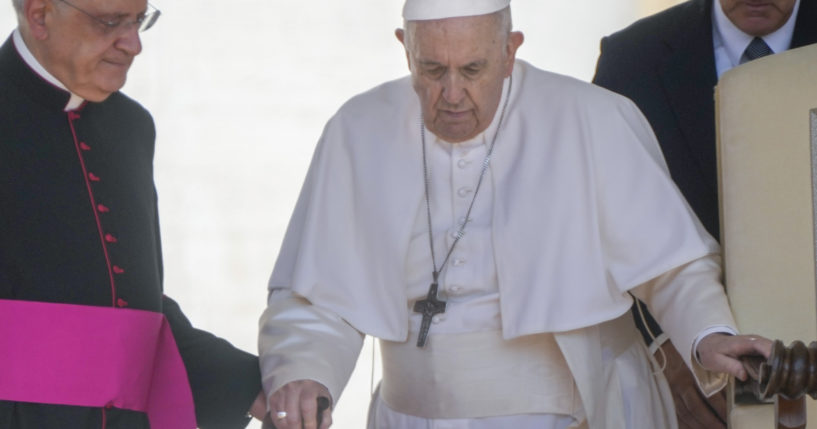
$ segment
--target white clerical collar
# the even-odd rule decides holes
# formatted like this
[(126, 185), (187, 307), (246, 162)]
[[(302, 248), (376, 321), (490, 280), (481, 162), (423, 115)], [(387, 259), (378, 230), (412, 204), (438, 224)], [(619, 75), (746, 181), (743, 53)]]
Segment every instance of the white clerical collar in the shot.
[(478, 146), (487, 144), (485, 136), (492, 127), (493, 123), (488, 128), (470, 139), (461, 142), (453, 143), (443, 139), (433, 133), (429, 133), (433, 138), (435, 144), (443, 148), (450, 154), (454, 146), (463, 149), (470, 149)]
[(77, 109), (85, 100), (67, 89), (68, 88), (46, 70), (33, 55), (26, 45), (20, 33), (19, 28), (13, 31), (13, 41), (16, 49), (24, 61), (32, 70), (49, 83), (71, 94), (70, 98), (63, 111), (69, 111)]
[[(716, 49), (720, 44), (724, 48), (732, 67), (739, 65), (741, 57), (747, 47), (754, 37), (743, 32), (726, 16), (720, 4), (720, 0), (714, 0), (713, 5), (713, 36)], [(762, 37), (764, 41), (775, 54), (789, 49), (793, 35), (799, 8), (800, 0), (796, 0), (792, 13), (786, 23), (780, 28), (774, 32)]]

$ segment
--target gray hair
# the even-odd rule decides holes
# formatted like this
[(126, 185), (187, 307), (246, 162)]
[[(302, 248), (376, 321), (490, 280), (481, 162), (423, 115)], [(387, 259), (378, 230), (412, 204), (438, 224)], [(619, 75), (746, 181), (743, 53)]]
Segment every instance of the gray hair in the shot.
[(18, 14), (22, 14), (24, 0), (12, 0), (12, 3), (14, 7)]
[[(503, 38), (508, 36), (512, 29), (512, 20), (510, 6), (504, 8), (490, 14), (495, 20), (498, 32)], [(416, 26), (412, 25), (418, 21), (408, 21), (404, 20), (404, 41), (407, 45), (413, 36)]]

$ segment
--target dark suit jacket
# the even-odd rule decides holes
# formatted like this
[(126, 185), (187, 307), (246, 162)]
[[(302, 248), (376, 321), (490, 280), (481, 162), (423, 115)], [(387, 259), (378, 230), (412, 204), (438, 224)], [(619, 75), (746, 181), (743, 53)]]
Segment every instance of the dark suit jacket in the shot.
[[(652, 126), (667, 162), (673, 179), (705, 227), (715, 238), (719, 240), (719, 212), (717, 178), (714, 91), (717, 80), (712, 34), (712, 14), (713, 0), (690, 0), (639, 21), (626, 28), (603, 39), (595, 76), (593, 82), (632, 99), (642, 111)], [(792, 48), (817, 42), (817, 0), (801, 0), (792, 41)], [(650, 323), (655, 331), (661, 332), (650, 318)]]
[[(137, 103), (117, 91), (101, 103), (86, 103), (74, 113), (63, 112), (70, 94), (47, 83), (23, 62), (9, 38), (0, 48), (0, 298), (134, 309), (161, 312), (167, 317), (186, 368), (193, 393), (199, 425), (203, 428), (234, 428), (246, 426), (246, 412), (261, 388), (257, 358), (204, 331), (193, 328), (175, 302), (163, 295), (161, 246), (152, 168), (155, 132), (151, 115)], [(147, 428), (145, 415), (133, 411), (19, 403), (0, 400), (0, 429), (101, 428)], [(0, 337), (0, 354), (4, 342)]]
[[(717, 82), (712, 36), (712, 12), (713, 0), (691, 0), (646, 18), (602, 40), (594, 83), (631, 98), (643, 112), (652, 126), (668, 164), (672, 177), (706, 228), (715, 238), (719, 238), (719, 225), (715, 144), (714, 88)], [(791, 47), (797, 47), (817, 42), (817, 0), (801, 0)]]

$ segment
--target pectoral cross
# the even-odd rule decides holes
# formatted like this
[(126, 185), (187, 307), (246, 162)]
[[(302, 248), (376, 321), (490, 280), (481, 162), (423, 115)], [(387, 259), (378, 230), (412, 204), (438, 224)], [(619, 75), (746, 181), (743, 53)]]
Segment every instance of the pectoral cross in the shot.
[(416, 302), (413, 308), (414, 312), (422, 314), (422, 321), (417, 343), (417, 347), (424, 347), (432, 319), (436, 314), (445, 313), (446, 302), (438, 299), (437, 296), (438, 285), (435, 274), (435, 280), (431, 283), (428, 294), (426, 299), (420, 300)]

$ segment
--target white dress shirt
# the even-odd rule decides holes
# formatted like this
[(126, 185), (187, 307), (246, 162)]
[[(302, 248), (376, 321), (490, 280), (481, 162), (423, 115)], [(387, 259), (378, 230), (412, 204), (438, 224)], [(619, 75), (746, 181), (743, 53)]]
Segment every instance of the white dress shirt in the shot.
[[(717, 0), (713, 5), (713, 43), (718, 79), (726, 71), (740, 64), (740, 60), (745, 50), (754, 37), (743, 32), (727, 17)], [(799, 10), (800, 0), (796, 0), (791, 16), (783, 26), (774, 32), (761, 37), (775, 54), (789, 49), (793, 35), (797, 15)]]

